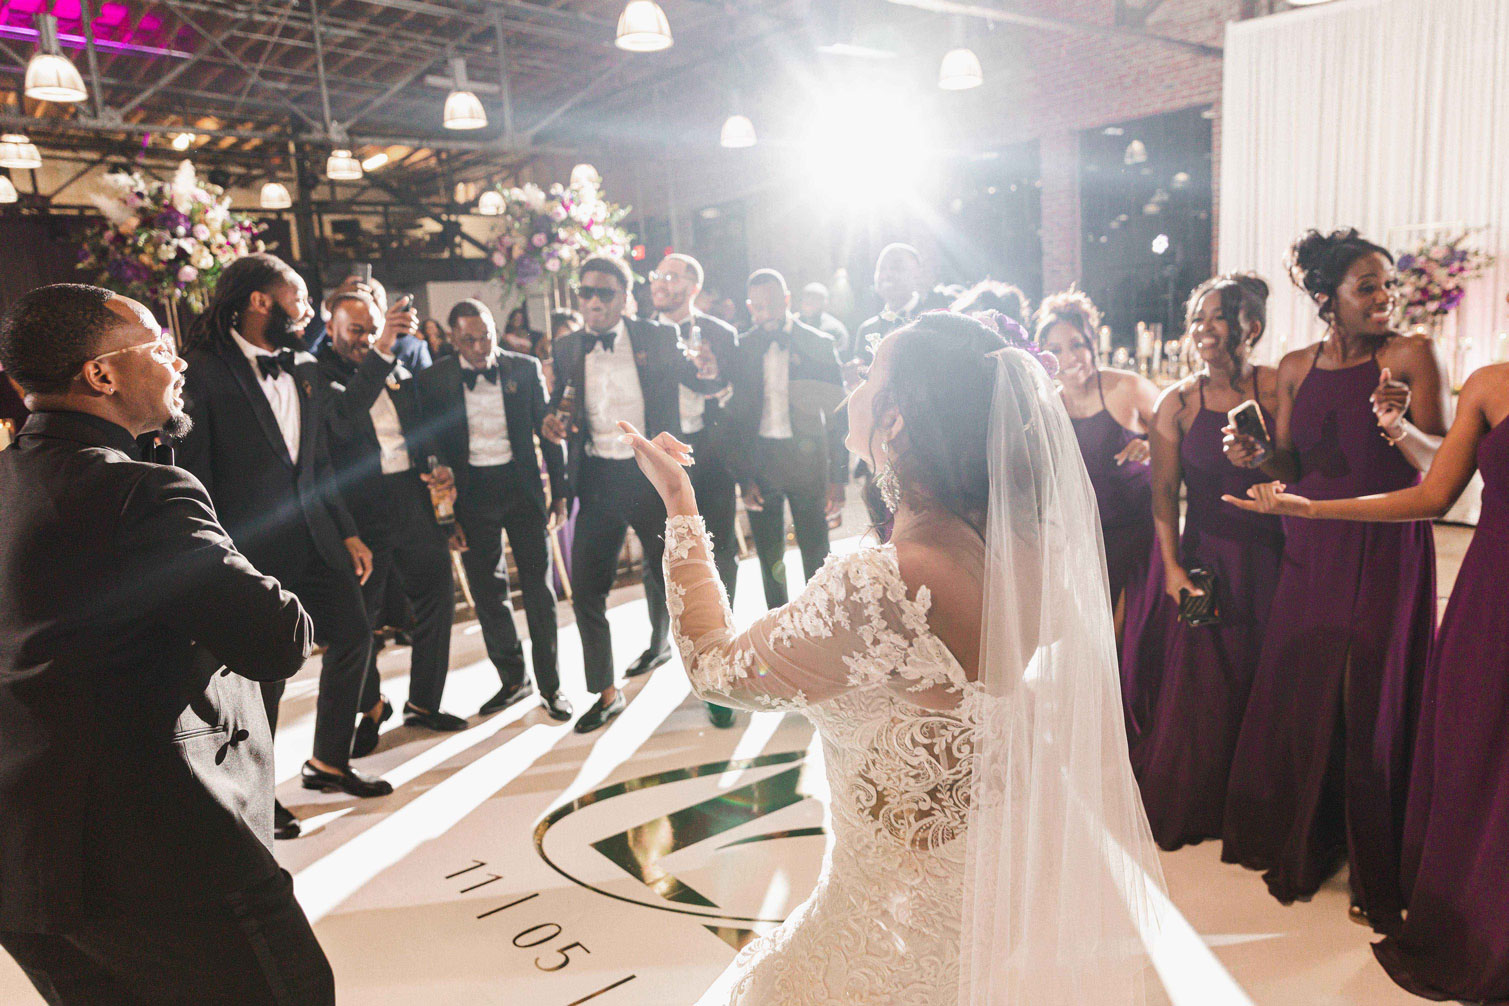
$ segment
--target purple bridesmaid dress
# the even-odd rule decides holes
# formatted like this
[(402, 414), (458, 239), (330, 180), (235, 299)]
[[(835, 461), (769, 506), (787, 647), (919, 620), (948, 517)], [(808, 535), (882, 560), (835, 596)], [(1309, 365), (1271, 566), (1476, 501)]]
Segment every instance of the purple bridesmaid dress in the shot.
[(1481, 442), (1476, 459), (1485, 484), (1481, 519), (1463, 562), (1426, 672), (1404, 829), (1402, 879), (1408, 914), (1400, 933), (1377, 944), (1375, 952), (1396, 983), (1428, 999), (1509, 1003), (1509, 743), (1509, 608), (1501, 578), (1509, 567), (1509, 423), (1501, 422)]
[[(1113, 607), (1124, 591), (1139, 591), (1147, 577), (1154, 541), (1151, 507), (1151, 475), (1148, 463), (1117, 464), (1115, 459), (1138, 435), (1120, 425), (1105, 405), (1104, 392), (1100, 388), (1102, 409), (1089, 417), (1071, 420), (1096, 498), (1102, 527)], [(1133, 599), (1130, 595), (1127, 599), (1129, 611)]]
[(1221, 501), (1223, 493), (1244, 498), (1249, 487), (1267, 479), (1259, 473), (1233, 466), (1224, 456), (1222, 445), (1226, 414), (1205, 408), (1203, 379), (1200, 385), (1201, 408), (1181, 442), (1180, 455), (1188, 502), (1179, 551), (1185, 569), (1203, 568), (1215, 573), (1220, 624), (1192, 628), (1179, 619), (1177, 603), (1162, 592), (1144, 620), (1128, 621), (1122, 661), (1130, 679), (1160, 682), (1156, 693), (1144, 705), (1127, 709), (1131, 757), (1156, 842), (1167, 851), (1220, 836), (1230, 768), (1278, 579), (1284, 534), (1278, 518), (1251, 513)]
[[(1379, 931), (1392, 931), (1402, 908), (1399, 882), (1400, 846), (1419, 687), (1431, 646), (1435, 614), (1434, 540), (1430, 522), (1383, 524), (1285, 518), (1286, 537), (1280, 577), (1230, 776), (1223, 829), (1223, 859), (1263, 871), (1271, 893), (1283, 903), (1309, 898), (1348, 856), (1352, 895)], [(1369, 400), (1381, 374), (1375, 359), (1342, 370), (1311, 369), (1295, 396), (1291, 424), (1302, 475), (1292, 491), (1311, 499), (1347, 498), (1396, 490), (1418, 483), (1418, 472), (1381, 436)]]

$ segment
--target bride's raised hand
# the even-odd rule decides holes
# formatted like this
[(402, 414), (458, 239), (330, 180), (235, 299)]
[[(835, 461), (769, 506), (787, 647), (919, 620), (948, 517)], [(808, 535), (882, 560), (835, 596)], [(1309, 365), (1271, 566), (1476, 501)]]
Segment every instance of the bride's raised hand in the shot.
[(662, 432), (652, 440), (646, 438), (629, 422), (621, 421), (617, 424), (624, 433), (622, 440), (633, 448), (638, 465), (661, 497), (669, 514), (695, 512), (694, 495), (686, 468), (695, 463), (692, 454), (692, 448), (668, 433)]

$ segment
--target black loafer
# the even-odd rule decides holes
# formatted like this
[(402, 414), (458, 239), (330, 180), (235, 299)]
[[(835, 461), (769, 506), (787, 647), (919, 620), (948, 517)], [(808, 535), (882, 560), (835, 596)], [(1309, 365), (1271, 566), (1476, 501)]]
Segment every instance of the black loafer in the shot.
[(277, 840), (289, 840), (297, 838), (301, 835), (301, 822), (279, 801), (275, 801), (273, 837)]
[(625, 671), (625, 678), (633, 678), (648, 673), (670, 661), (671, 655), (669, 647), (657, 651), (647, 650)]
[(404, 709), (404, 724), (439, 732), (453, 732), (466, 729), (468, 725), (465, 719), (437, 710), (430, 713), (406, 703)]
[(568, 700), (561, 693), (542, 694), (542, 704), (552, 719), (563, 722), (571, 719), (574, 711)]
[(735, 722), (735, 713), (733, 709), (712, 703), (706, 703), (709, 720), (714, 727), (721, 729), (731, 728)]
[(534, 694), (535, 690), (533, 685), (526, 680), (511, 684), (504, 684), (496, 694), (482, 705), (479, 710), (479, 715), (491, 715), (507, 708), (517, 702)]
[(392, 705), (386, 696), (380, 696), (381, 704), (381, 712), (376, 720), (365, 714), (361, 715), (354, 736), (352, 754), (354, 758), (365, 757), (374, 751), (378, 743), (381, 724), (391, 718), (394, 711)]
[(393, 786), (384, 779), (362, 773), (349, 767), (342, 773), (327, 772), (316, 767), (311, 762), (305, 762), (301, 771), (301, 781), (304, 788), (322, 791), (340, 791), (359, 798), (387, 796), (393, 792)]
[(618, 693), (610, 702), (604, 703), (601, 698), (577, 721), (573, 729), (576, 733), (583, 734), (592, 732), (604, 726), (623, 712), (626, 707), (626, 701), (622, 693)]

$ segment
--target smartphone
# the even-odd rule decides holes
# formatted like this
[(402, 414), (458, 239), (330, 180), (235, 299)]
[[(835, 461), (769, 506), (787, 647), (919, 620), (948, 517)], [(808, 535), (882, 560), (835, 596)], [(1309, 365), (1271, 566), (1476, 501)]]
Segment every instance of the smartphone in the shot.
[(350, 275), (356, 277), (361, 283), (370, 285), (372, 278), (372, 266), (370, 262), (359, 262), (352, 265)]
[(1260, 407), (1256, 401), (1250, 399), (1228, 412), (1228, 422), (1239, 434), (1251, 437), (1258, 446), (1260, 452), (1258, 463), (1265, 461), (1272, 452), (1272, 445)]

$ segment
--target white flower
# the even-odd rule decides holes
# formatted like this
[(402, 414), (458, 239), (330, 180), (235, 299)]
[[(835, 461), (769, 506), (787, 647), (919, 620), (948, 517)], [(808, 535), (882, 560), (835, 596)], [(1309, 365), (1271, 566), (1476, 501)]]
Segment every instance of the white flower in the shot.
[(159, 246), (157, 253), (158, 258), (165, 262), (170, 261), (177, 255), (177, 247), (175, 242), (169, 241)]

